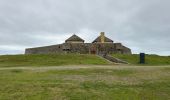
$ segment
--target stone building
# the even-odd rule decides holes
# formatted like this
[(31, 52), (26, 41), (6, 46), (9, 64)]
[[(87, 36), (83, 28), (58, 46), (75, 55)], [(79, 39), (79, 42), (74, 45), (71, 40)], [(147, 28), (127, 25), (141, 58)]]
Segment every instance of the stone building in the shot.
[(25, 54), (40, 54), (57, 53), (71, 53), (88, 54), (99, 54), (114, 53), (127, 54), (131, 54), (131, 49), (128, 49), (130, 48), (124, 46), (120, 43), (114, 43), (114, 41), (105, 36), (104, 32), (101, 32), (101, 35), (95, 39), (92, 43), (84, 43), (85, 41), (81, 38), (76, 35), (75, 34), (66, 40), (65, 39), (65, 43), (61, 44), (48, 46), (32, 48), (29, 48), (25, 50)]

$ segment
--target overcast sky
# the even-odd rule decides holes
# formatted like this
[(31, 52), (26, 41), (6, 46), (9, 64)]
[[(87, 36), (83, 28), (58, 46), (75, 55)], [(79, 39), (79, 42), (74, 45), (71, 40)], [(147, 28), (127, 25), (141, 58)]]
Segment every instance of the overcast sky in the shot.
[(132, 49), (133, 53), (145, 52), (146, 53), (164, 55), (170, 55), (170, 0), (0, 0), (0, 54), (13, 54), (24, 53), (25, 48), (49, 45), (58, 44), (62, 43), (74, 33), (83, 38), (87, 42), (92, 42), (101, 32), (105, 32), (106, 36), (114, 40), (114, 42), (120, 42), (124, 45)]

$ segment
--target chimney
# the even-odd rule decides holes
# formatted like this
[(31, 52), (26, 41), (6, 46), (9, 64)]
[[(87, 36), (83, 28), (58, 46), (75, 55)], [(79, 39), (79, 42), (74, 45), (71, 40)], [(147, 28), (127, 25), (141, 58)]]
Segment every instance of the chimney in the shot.
[(103, 32), (102, 31), (100, 36), (101, 38), (101, 43), (104, 43), (105, 41), (105, 33)]

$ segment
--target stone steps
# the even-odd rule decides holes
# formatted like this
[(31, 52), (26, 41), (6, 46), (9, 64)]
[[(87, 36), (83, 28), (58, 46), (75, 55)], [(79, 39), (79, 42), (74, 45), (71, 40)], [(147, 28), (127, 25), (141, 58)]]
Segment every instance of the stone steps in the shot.
[(127, 62), (122, 60), (111, 56), (106, 54), (98, 54), (99, 56), (105, 59), (114, 63), (123, 64), (130, 64)]

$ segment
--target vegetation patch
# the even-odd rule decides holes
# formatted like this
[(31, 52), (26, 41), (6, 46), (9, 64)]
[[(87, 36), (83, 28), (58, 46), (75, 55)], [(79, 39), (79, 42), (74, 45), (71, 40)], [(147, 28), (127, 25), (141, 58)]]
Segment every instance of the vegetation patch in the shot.
[(47, 70), (41, 70), (37, 69), (31, 70), (8, 69), (0, 70), (0, 98), (3, 100), (9, 100), (13, 99), (20, 100), (56, 100), (54, 99), (61, 100), (169, 100), (170, 96), (170, 70), (164, 70), (170, 67), (170, 66), (155, 67), (149, 66), (146, 68), (145, 66), (135, 67), (129, 67), (131, 68), (126, 67), (119, 69), (111, 68), (107, 69), (103, 67), (104, 68), (88, 68), (72, 70), (68, 69), (60, 70), (61, 69)]
[(137, 54), (130, 55), (122, 54), (113, 54), (112, 56), (123, 60), (129, 62), (130, 64), (141, 65), (170, 65), (170, 57), (166, 56), (151, 55), (146, 55), (146, 64), (139, 64), (140, 60), (140, 56)]
[(65, 70), (60, 71), (62, 70), (60, 70), (56, 71), (58, 70), (54, 70), (48, 71), (48, 73), (52, 73), (58, 75), (111, 75), (124, 76), (129, 75), (135, 73), (133, 70), (125, 69), (124, 70), (120, 69), (101, 69), (103, 68), (98, 69), (94, 69), (90, 68), (92, 69), (79, 69)]
[(14, 69), (10, 71), (13, 73), (20, 73), (24, 71), (19, 69), (18, 69)]
[[(36, 67), (43, 66), (54, 66), (71, 65), (109, 65), (111, 64), (107, 61), (95, 55), (91, 55), (85, 54), (86, 55), (80, 54), (37, 54), (35, 55), (8, 55), (0, 56), (0, 67), (8, 67), (33, 66), (38, 66)], [(129, 55), (117, 54), (113, 54), (112, 56), (126, 61), (133, 65), (170, 65), (170, 57), (163, 56), (151, 55), (146, 55), (146, 64), (139, 64), (139, 55)]]
[(16, 67), (23, 66), (52, 66), (69, 65), (82, 65), (80, 64), (89, 65), (108, 65), (109, 63), (105, 60), (95, 55), (89, 55), (73, 54), (42, 54), (40, 55), (8, 55), (0, 56), (0, 67), (13, 67), (18, 66)]

